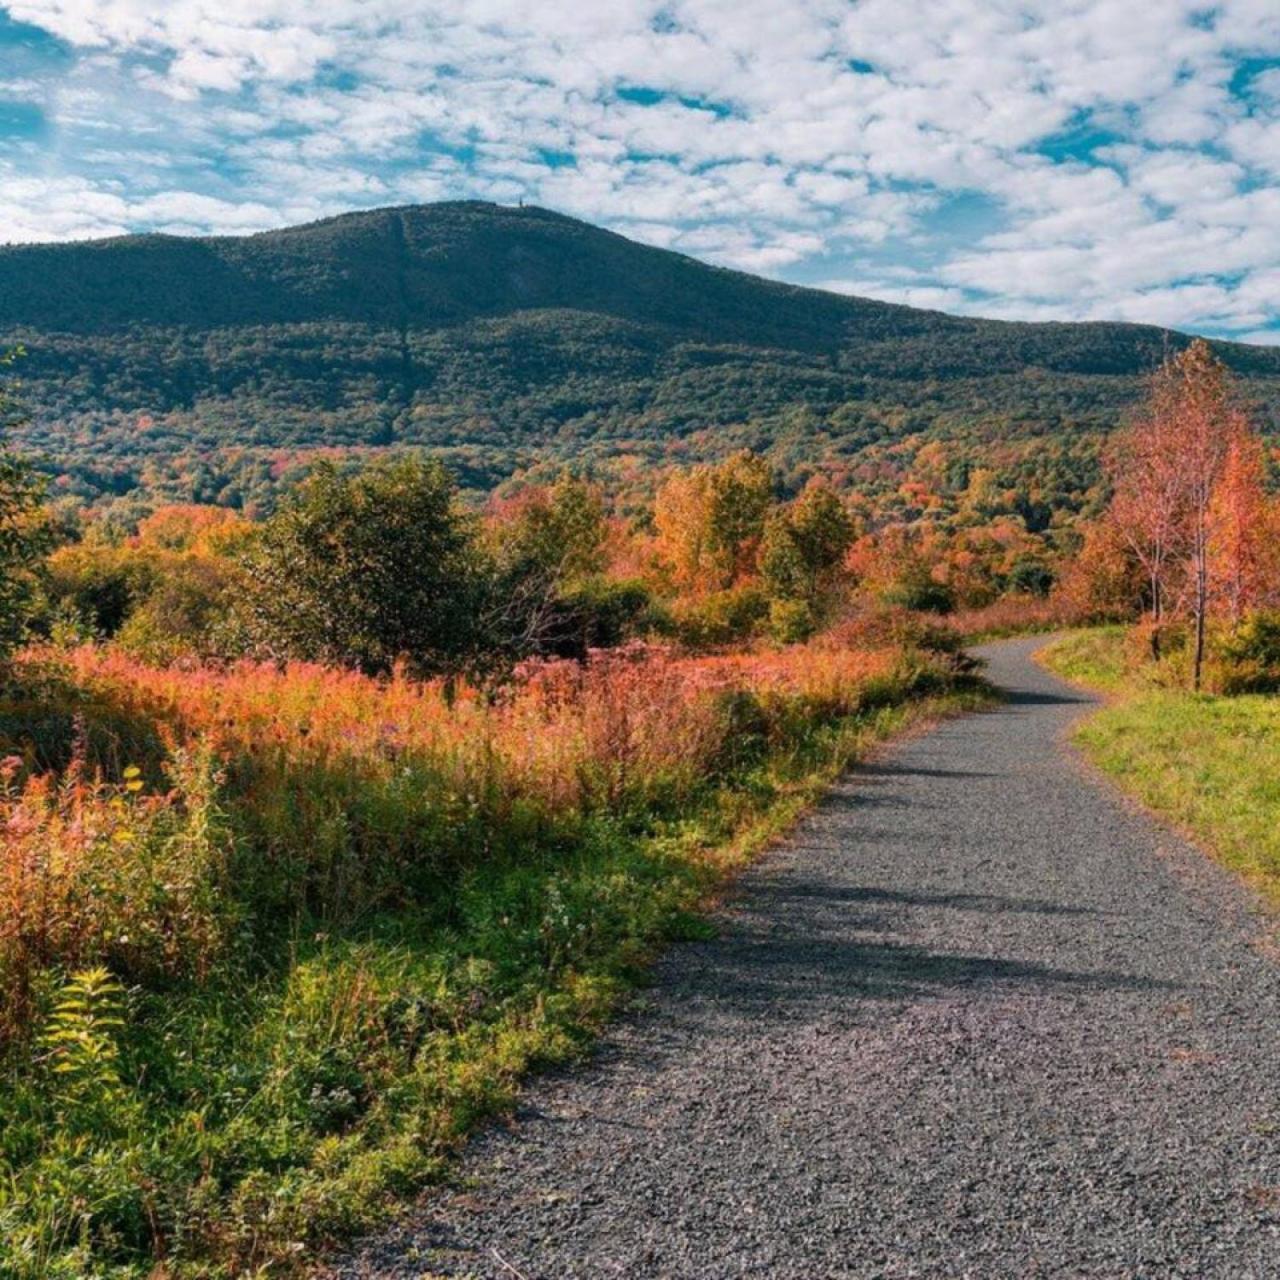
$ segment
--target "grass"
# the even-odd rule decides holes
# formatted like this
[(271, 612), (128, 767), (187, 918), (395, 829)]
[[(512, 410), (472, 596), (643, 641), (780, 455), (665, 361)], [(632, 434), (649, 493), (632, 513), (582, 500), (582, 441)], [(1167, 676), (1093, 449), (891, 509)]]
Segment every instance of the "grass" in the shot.
[(1077, 631), (1063, 637), (1040, 651), (1038, 656), (1045, 666), (1067, 679), (1100, 692), (1115, 693), (1125, 687), (1131, 680), (1126, 663), (1126, 629), (1121, 626), (1106, 626)]
[(324, 1246), (382, 1221), (415, 1189), (440, 1176), (457, 1144), (482, 1118), (507, 1109), (525, 1072), (579, 1054), (661, 945), (704, 927), (699, 912), (730, 876), (873, 743), (923, 717), (979, 702), (984, 694), (935, 655), (890, 647), (864, 652), (813, 645), (770, 654), (692, 660), (647, 653), (532, 669), (505, 698), (305, 668), (178, 672), (146, 668), (105, 650), (83, 649), (32, 698), (29, 689), (0, 706), (7, 841), (0, 873), (0, 980), (15, 994), (0, 1016), (0, 1274), (15, 1280), (288, 1275)]
[(1058, 674), (1112, 695), (1107, 704), (1080, 724), (1073, 736), (1091, 761), (1150, 809), (1187, 830), (1223, 863), (1280, 904), (1280, 698), (1270, 695), (1220, 696), (1153, 687), (1126, 669), (1124, 629), (1103, 628), (1071, 634), (1041, 652), (1041, 661)]

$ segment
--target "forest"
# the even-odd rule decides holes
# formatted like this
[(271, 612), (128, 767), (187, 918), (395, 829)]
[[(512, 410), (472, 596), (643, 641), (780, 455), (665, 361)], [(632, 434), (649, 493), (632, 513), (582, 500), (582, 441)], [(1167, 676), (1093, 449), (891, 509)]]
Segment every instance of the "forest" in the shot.
[[(566, 464), (611, 487), (640, 486), (655, 467), (719, 460), (741, 447), (765, 454), (792, 495), (821, 469), (852, 487), (897, 486), (921, 446), (944, 444), (957, 467), (998, 465), (1002, 488), (1039, 489), (1053, 505), (1078, 511), (1099, 477), (1096, 449), (1166, 353), (1186, 345), (1184, 336), (1138, 325), (1008, 323), (951, 316), (771, 282), (640, 244), (546, 210), (457, 202), (357, 214), (243, 238), (132, 237), (94, 243), (0, 247), (0, 342), (27, 347), (22, 376), (32, 417), (13, 439), (38, 458), (58, 494), (93, 504), (214, 503), (259, 516), (319, 458), (358, 463), (387, 451), (426, 449), (449, 467), (464, 490), (480, 495), (511, 479), (547, 480)], [(1280, 359), (1272, 349), (1219, 343), (1214, 350), (1248, 386), (1270, 430), (1280, 391)]]

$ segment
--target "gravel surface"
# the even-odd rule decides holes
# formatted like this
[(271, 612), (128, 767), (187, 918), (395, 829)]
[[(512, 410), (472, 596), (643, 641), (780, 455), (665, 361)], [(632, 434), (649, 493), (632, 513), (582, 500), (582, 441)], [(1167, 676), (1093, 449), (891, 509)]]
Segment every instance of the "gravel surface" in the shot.
[(1039, 669), (1029, 657), (1037, 642), (1018, 639), (985, 648), (992, 678), (1010, 693), (1004, 708), (950, 722), (850, 774), (789, 839), (744, 878), (717, 940), (674, 948), (636, 1009), (614, 1027), (591, 1062), (533, 1083), (510, 1127), (491, 1130), (470, 1145), (454, 1189), (432, 1195), (402, 1226), (335, 1264), (334, 1277), (698, 1277), (976, 1277), (1280, 1277), (1280, 969), (1258, 944), (1268, 925), (1252, 897), (1196, 850), (1132, 810), (1072, 756), (1061, 735), (1090, 701)]

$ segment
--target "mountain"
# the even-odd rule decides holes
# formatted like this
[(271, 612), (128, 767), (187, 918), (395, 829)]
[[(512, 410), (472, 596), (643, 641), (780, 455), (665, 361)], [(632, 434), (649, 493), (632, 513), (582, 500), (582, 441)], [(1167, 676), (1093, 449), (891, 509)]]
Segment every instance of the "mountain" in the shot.
[[(1072, 456), (1117, 420), (1164, 352), (1187, 338), (1127, 323), (1028, 324), (964, 318), (771, 282), (645, 245), (550, 211), (466, 202), (370, 211), (246, 237), (196, 238), (150, 235), (81, 243), (0, 247), (0, 343), (26, 346), (21, 375), (33, 419), (18, 443), (41, 450), (63, 489), (89, 496), (143, 487), (204, 500), (256, 502), (315, 449), (423, 444), (443, 453), (471, 486), (484, 487), (539, 459), (595, 462), (712, 454), (743, 443), (773, 451), (792, 471), (833, 459), (843, 465), (916, 436), (1029, 447), (1020, 455)], [(1270, 416), (1280, 404), (1280, 350), (1223, 343), (1218, 350)]]

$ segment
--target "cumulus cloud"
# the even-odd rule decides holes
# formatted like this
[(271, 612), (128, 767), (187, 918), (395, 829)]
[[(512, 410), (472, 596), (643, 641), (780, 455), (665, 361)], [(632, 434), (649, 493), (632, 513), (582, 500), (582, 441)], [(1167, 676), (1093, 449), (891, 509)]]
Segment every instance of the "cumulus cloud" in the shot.
[(1280, 248), (1274, 179), (1280, 175), (1280, 10), (1273, 0), (1147, 0), (1140, 17), (1116, 0), (842, 0), (617, 0), (562, 6), (539, 0), (76, 0), (11, 0), (7, 12), (58, 41), (59, 56), (0, 87), (0, 95), (39, 102), (49, 136), (0, 142), (0, 239), (54, 239), (148, 228), (238, 232), (376, 203), (453, 197), (526, 198), (728, 265), (923, 305), (1033, 318), (1116, 317), (1259, 336), (1276, 328)]

